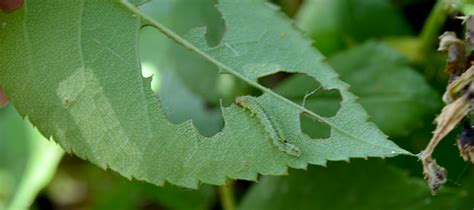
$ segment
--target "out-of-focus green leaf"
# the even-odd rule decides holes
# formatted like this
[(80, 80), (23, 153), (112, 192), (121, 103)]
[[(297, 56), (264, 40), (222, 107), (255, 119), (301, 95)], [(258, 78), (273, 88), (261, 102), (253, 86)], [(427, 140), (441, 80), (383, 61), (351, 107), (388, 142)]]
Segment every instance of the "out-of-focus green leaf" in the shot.
[(463, 181), (462, 180), (459, 184), (459, 189), (458, 187), (459, 192), (462, 196), (463, 199), (458, 200), (458, 205), (459, 209), (474, 209), (474, 202), (473, 204), (474, 196), (474, 167), (470, 167), (471, 170), (467, 172), (466, 176)]
[[(355, 94), (360, 97), (359, 101), (371, 116), (373, 121), (387, 134), (398, 136), (407, 134), (422, 123), (423, 117), (429, 115), (434, 114), (441, 105), (439, 96), (418, 72), (409, 67), (406, 58), (396, 51), (382, 44), (378, 44), (374, 42), (369, 42), (361, 46), (340, 53), (331, 58), (329, 62), (340, 75), (341, 79), (347, 82), (351, 85), (350, 90)], [(275, 89), (279, 93), (301, 103), (306, 93), (317, 88), (319, 85), (313, 82), (310, 78), (298, 75), (283, 83)], [(338, 107), (338, 101), (335, 94), (326, 94), (321, 90), (306, 100), (305, 106), (313, 110), (317, 110), (321, 113), (331, 112), (334, 107)], [(315, 130), (311, 133), (316, 133), (321, 131)]]
[(385, 36), (408, 35), (412, 33), (410, 27), (403, 17), (391, 4), (389, 0), (307, 0), (303, 5), (296, 17), (298, 26), (309, 34), (315, 41), (315, 46), (326, 55), (331, 54), (348, 46), (371, 38), (376, 38)]
[(201, 186), (199, 190), (191, 190), (169, 185), (164, 186), (166, 187), (160, 188), (147, 184), (140, 189), (143, 190), (150, 199), (161, 204), (171, 210), (206, 210), (211, 208), (215, 202), (216, 198), (216, 191), (215, 187), (209, 185), (205, 185)]
[(0, 209), (10, 209), (14, 210), (29, 209), (37, 194), (51, 179), (62, 156), (63, 152), (58, 146), (46, 139), (28, 122), (22, 119), (14, 109), (12, 105), (4, 109), (0, 109)]
[(101, 170), (97, 167), (91, 164), (73, 159), (70, 164), (64, 165), (60, 169), (48, 188), (47, 192), (50, 200), (52, 200), (56, 208), (63, 209), (91, 209), (95, 210), (110, 209), (117, 210), (140, 209), (156, 209), (179, 210), (209, 210), (214, 203), (216, 198), (216, 190), (213, 186), (207, 185), (201, 186), (199, 190), (192, 190), (169, 185), (158, 187), (151, 184), (135, 180), (129, 180), (116, 174)]
[(259, 210), (263, 209), (282, 210), (290, 209), (307, 210), (320, 209), (343, 210), (349, 209), (366, 210), (391, 209), (395, 210), (404, 209), (416, 210), (427, 209), (452, 210), (470, 209), (465, 206), (461, 209), (459, 205), (460, 200), (473, 201), (455, 189), (445, 189), (433, 196), (423, 181), (418, 178), (411, 178), (401, 170), (387, 165), (381, 160), (357, 160), (350, 163), (330, 163), (328, 168), (316, 167), (312, 166), (306, 171), (291, 171), (289, 177), (265, 177), (257, 184), (253, 186), (240, 205), (240, 210)]
[[(259, 174), (285, 175), (289, 167), (304, 168), (309, 164), (323, 165), (328, 161), (344, 160), (372, 156), (390, 157), (402, 154), (412, 154), (390, 141), (373, 123), (367, 122), (367, 114), (348, 90), (348, 85), (340, 80), (332, 68), (324, 62), (324, 58), (278, 10), (261, 1), (247, 0), (221, 0), (218, 7), (226, 24), (225, 34), (217, 45), (209, 46), (204, 28), (197, 28), (182, 36), (138, 11), (136, 7), (124, 1), (80, 1), (68, 2), (56, 0), (44, 2), (29, 1), (20, 9), (10, 14), (0, 14), (4, 24), (0, 34), (0, 48), (12, 53), (0, 53), (0, 61), (5, 67), (0, 70), (0, 81), (12, 102), (23, 116), (27, 115), (45, 136), (50, 136), (65, 149), (102, 167), (117, 171), (126, 177), (142, 180), (161, 186), (166, 182), (190, 188), (196, 188), (202, 183), (223, 185), (229, 177), (235, 179), (256, 180)], [(142, 77), (137, 47), (140, 29), (146, 25), (152, 25), (170, 38), (248, 84), (262, 91), (262, 95), (252, 101), (271, 122), (265, 121), (252, 115), (250, 111), (234, 105), (222, 109), (225, 125), (222, 131), (211, 137), (201, 136), (190, 121), (177, 125), (168, 120), (150, 86), (150, 79)], [(341, 94), (341, 107), (333, 118), (321, 116), (258, 84), (257, 78), (282, 71), (307, 74), (327, 89), (333, 89)], [(299, 117), (303, 112), (331, 128), (331, 140), (315, 140), (304, 134), (299, 127)], [(277, 147), (277, 143), (301, 148), (301, 156), (288, 154)]]

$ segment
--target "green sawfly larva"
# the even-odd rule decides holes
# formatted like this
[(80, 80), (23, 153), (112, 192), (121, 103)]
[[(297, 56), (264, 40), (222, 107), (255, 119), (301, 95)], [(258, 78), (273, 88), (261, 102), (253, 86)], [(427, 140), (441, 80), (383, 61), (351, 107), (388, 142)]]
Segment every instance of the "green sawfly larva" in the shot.
[(260, 124), (264, 126), (265, 131), (272, 141), (273, 145), (274, 145), (281, 151), (289, 155), (297, 157), (301, 156), (302, 153), (300, 148), (290, 143), (283, 137), (283, 133), (275, 123), (273, 123), (271, 119), (267, 114), (263, 108), (254, 97), (248, 96), (242, 96), (236, 98), (236, 104), (241, 107), (250, 110), (252, 114), (252, 116), (256, 116), (259, 120)]

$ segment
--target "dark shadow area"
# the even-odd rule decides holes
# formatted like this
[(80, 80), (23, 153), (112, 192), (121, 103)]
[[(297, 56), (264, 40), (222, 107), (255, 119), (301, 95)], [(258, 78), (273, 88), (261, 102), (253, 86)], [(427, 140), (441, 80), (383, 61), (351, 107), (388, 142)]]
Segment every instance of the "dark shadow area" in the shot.
[(293, 75), (292, 73), (284, 72), (278, 72), (274, 74), (273, 74), (258, 78), (258, 83), (268, 88), (272, 89), (281, 83), (289, 78)]

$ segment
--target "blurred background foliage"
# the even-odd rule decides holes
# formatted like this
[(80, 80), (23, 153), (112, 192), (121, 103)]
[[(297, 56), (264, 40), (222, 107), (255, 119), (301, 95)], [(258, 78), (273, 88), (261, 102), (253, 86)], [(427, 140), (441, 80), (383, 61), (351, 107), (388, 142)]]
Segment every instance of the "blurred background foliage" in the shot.
[[(474, 14), (474, 2), (458, 0), (274, 0), (269, 3), (278, 5), (284, 13), (294, 20), (295, 25), (314, 42), (314, 46), (326, 55), (328, 61), (340, 75), (341, 79), (351, 85), (351, 91), (360, 97), (359, 101), (369, 113), (376, 124), (399, 145), (414, 153), (420, 152), (430, 139), (434, 126), (432, 122), (442, 105), (440, 97), (446, 88), (447, 77), (444, 73), (446, 55), (436, 52), (438, 35), (447, 29), (463, 35), (462, 21), (454, 18), (459, 15)], [(62, 152), (55, 144), (41, 136), (27, 121), (20, 118), (12, 106), (0, 109), (0, 209), (158, 209), (185, 210), (222, 209), (217, 186), (202, 185), (199, 190), (190, 190), (168, 185), (158, 187), (135, 180), (129, 180), (109, 171), (104, 171), (87, 162)], [(388, 159), (353, 160), (349, 163), (331, 161), (327, 167), (311, 166), (306, 170), (290, 170), (289, 175), (280, 177), (262, 176), (258, 183), (236, 181), (231, 189), (234, 193), (238, 209), (246, 210), (251, 209), (472, 209), (474, 205), (474, 168), (461, 160), (455, 144), (456, 130), (438, 146), (434, 157), (449, 170), (449, 181), (435, 197), (431, 195), (421, 176), (421, 164), (414, 157), (399, 157)], [(231, 75), (221, 73), (216, 66), (174, 43), (155, 29), (144, 27), (141, 33), (140, 54), (144, 76), (153, 76), (152, 88), (162, 102), (164, 111), (174, 124), (191, 119), (202, 135), (211, 136), (222, 130), (223, 123), (220, 106), (227, 106), (239, 95), (256, 95), (261, 94)], [(208, 45), (217, 45), (225, 30), (225, 24), (215, 6), (217, 0), (155, 0), (139, 7), (142, 11), (183, 36), (193, 27), (207, 27)], [(334, 114), (340, 100), (338, 93), (318, 89), (319, 85), (305, 76), (281, 73), (262, 78), (259, 82), (290, 99), (324, 115)], [(302, 117), (302, 130), (311, 136), (324, 134), (327, 128)], [(316, 93), (305, 99), (307, 92), (316, 89)]]

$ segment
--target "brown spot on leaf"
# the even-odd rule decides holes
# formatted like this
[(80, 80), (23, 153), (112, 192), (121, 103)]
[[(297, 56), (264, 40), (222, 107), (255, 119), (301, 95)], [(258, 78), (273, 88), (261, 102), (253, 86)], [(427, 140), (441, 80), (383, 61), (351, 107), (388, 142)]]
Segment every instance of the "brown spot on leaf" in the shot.
[(23, 0), (0, 0), (0, 9), (5, 12), (8, 13), (12, 12), (18, 9), (22, 6), (23, 2)]
[(65, 98), (63, 102), (65, 106), (69, 106), (74, 103), (74, 100), (66, 98), (66, 100)]
[(8, 98), (3, 91), (3, 90), (0, 86), (0, 108), (5, 106), (8, 102)]
[(250, 167), (249, 166), (249, 162), (248, 161), (244, 161), (243, 163), (243, 167), (246, 168)]

